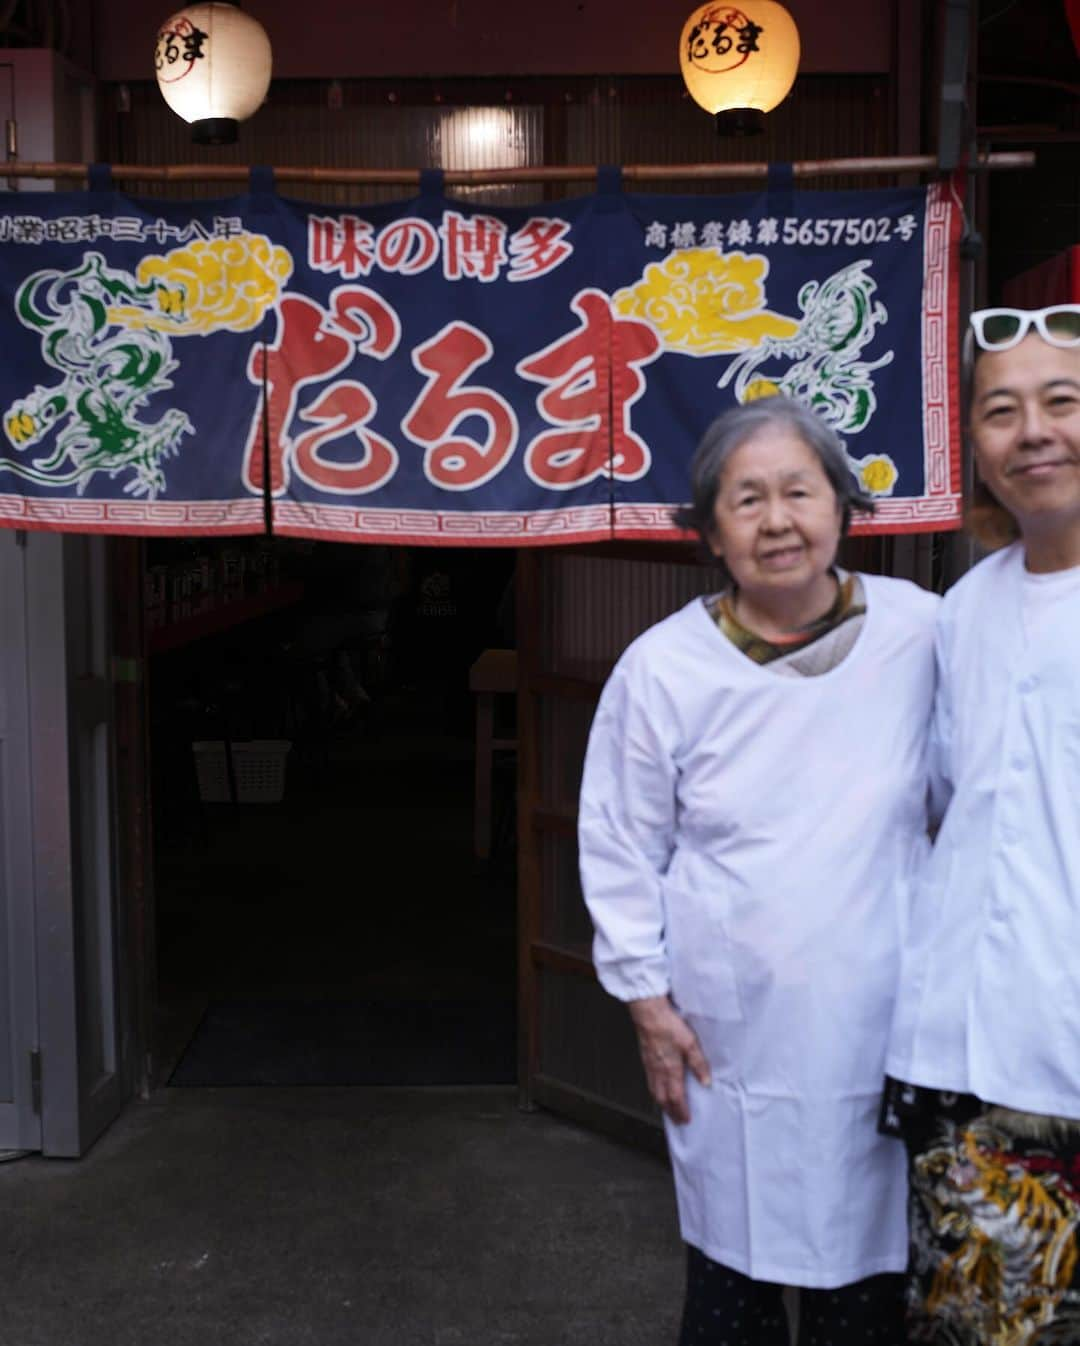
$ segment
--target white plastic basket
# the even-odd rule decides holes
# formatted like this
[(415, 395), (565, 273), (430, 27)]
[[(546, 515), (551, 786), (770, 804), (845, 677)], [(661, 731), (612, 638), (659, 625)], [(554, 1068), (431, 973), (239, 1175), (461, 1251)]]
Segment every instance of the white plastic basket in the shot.
[[(286, 758), (292, 743), (286, 740), (232, 741), (231, 746), (237, 803), (277, 803), (284, 797)], [(196, 741), (192, 744), (200, 799), (208, 803), (231, 802), (224, 742), (220, 740), (210, 741)]]

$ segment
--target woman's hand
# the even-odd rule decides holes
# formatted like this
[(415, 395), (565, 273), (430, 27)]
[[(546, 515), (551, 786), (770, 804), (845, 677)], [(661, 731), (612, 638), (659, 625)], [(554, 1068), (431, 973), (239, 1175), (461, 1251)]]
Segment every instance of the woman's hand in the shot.
[(684, 1124), (691, 1120), (686, 1094), (686, 1071), (690, 1070), (701, 1084), (708, 1087), (711, 1082), (709, 1067), (695, 1033), (674, 1008), (666, 995), (630, 1001), (628, 1007), (638, 1035), (639, 1047), (650, 1094), (666, 1115), (674, 1122)]

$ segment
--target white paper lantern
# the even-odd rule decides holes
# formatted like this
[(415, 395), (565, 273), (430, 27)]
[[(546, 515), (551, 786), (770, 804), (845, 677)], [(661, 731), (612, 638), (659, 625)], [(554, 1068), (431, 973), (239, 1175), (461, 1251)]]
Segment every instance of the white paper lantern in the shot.
[(263, 26), (232, 4), (215, 1), (192, 5), (178, 12), (160, 26), (155, 45), (155, 69), (159, 87), (168, 106), (193, 127), (193, 138), (197, 143), (222, 144), (236, 141), (238, 122), (251, 116), (264, 101), (271, 77), (271, 46)]
[(716, 116), (718, 129), (727, 135), (762, 130), (765, 114), (786, 98), (798, 73), (800, 46), (798, 30), (789, 12), (775, 0), (740, 0), (737, 6), (708, 0), (686, 20), (680, 40), (680, 65), (687, 90), (698, 104)]

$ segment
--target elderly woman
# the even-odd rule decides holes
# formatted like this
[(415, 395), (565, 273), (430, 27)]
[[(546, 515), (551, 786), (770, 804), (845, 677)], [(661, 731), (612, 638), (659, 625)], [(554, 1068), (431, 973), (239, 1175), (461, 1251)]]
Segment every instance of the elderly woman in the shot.
[(882, 1123), (908, 1145), (911, 1189), (913, 1340), (958, 1346), (1080, 1343), (1080, 537), (1080, 304), (1034, 311), (990, 310), (973, 314), (968, 344), (971, 385), (970, 429), (980, 481), (971, 522), (979, 538), (996, 549), (950, 590), (941, 606), (937, 635), (939, 677), (934, 740), (945, 817), (915, 902), (887, 1064), (891, 1076)]
[(837, 548), (853, 510), (868, 511), (837, 437), (813, 412), (779, 396), (737, 407), (709, 427), (693, 459), (692, 508), (683, 512), (731, 578), (724, 592), (686, 606), (639, 637), (622, 656), (601, 697), (586, 757), (579, 822), (582, 883), (595, 928), (594, 962), (604, 988), (629, 1005), (651, 1094), (664, 1111), (689, 1271), (681, 1340), (684, 1346), (787, 1346), (782, 1286), (802, 1286), (802, 1346), (901, 1343), (906, 1236), (904, 1166), (900, 1150), (876, 1132), (882, 1072), (905, 916), (905, 880), (928, 847), (926, 749), (933, 684), (932, 630), (937, 599), (907, 581), (845, 573), (836, 567)]

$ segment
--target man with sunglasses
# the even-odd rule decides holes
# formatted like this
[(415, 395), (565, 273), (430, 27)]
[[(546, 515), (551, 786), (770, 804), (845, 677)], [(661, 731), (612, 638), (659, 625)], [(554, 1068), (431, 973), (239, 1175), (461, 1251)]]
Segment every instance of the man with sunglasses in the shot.
[(936, 635), (939, 687), (935, 716), (935, 789), (944, 815), (934, 850), (914, 897), (890, 1048), (882, 1127), (905, 1141), (909, 1160), (911, 1235), (911, 1341), (961, 1346), (1080, 1342), (1080, 305), (1061, 305), (1033, 312), (999, 308), (974, 313), (964, 349), (971, 399), (969, 424), (979, 482), (969, 513), (970, 527), (991, 552), (945, 596)]

